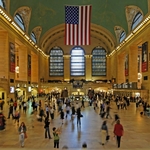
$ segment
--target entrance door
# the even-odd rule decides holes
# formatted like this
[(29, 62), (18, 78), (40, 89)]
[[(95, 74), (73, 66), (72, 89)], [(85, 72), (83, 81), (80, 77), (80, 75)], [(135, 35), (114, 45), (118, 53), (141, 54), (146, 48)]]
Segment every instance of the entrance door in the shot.
[(2, 97), (3, 101), (5, 98), (5, 94), (6, 93), (2, 92)]

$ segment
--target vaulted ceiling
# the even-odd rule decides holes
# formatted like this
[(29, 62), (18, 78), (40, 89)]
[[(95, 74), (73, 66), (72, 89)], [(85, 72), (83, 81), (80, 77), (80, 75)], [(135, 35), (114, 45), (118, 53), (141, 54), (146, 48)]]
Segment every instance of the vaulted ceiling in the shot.
[(120, 26), (121, 27), (128, 33), (128, 26), (126, 16), (125, 7), (133, 5), (139, 7), (142, 11), (145, 16), (148, 12), (148, 0), (10, 0), (9, 8), (9, 12), (13, 18), (16, 11), (17, 10), (21, 7), (25, 6), (31, 8), (31, 14), (29, 22), (28, 31), (29, 36), (31, 32), (35, 27), (36, 27), (40, 26), (42, 30), (40, 37), (40, 41), (39, 42), (41, 46), (41, 48), (46, 49), (51, 47), (47, 45), (54, 45), (55, 41), (59, 38), (61, 38), (64, 36), (64, 32), (65, 26), (64, 27), (65, 19), (65, 5), (92, 5), (91, 22), (91, 35), (93, 39), (97, 39), (97, 43), (103, 43), (103, 44), (107, 43), (106, 46), (108, 49), (112, 50), (117, 44), (116, 36), (114, 31), (114, 27), (116, 26)]

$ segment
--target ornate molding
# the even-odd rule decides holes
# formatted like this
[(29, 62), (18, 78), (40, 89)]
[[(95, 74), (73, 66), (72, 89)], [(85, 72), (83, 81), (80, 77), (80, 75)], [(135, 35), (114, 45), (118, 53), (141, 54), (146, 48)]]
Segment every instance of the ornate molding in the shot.
[(40, 36), (42, 32), (42, 27), (40, 26), (35, 27), (32, 31), (32, 33), (33, 31), (35, 35), (37, 40), (37, 44), (39, 42)]
[(120, 26), (116, 26), (115, 25), (114, 30), (117, 40), (118, 45), (119, 43), (120, 36), (123, 31), (125, 32), (125, 30)]
[(133, 5), (129, 6), (128, 5), (125, 9), (127, 22), (128, 26), (128, 32), (132, 31), (131, 30), (131, 26), (134, 18), (137, 13), (140, 12), (143, 14), (142, 10), (138, 7)]
[(14, 15), (17, 13), (21, 16), (24, 22), (25, 28), (26, 31), (24, 32), (28, 33), (29, 24), (31, 15), (31, 8), (27, 7), (28, 6), (25, 6), (18, 8), (15, 13)]

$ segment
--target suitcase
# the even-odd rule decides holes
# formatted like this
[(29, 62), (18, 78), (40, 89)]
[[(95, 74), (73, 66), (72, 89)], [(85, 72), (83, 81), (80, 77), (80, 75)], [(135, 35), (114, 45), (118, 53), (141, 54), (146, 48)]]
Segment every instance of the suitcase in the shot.
[(105, 118), (104, 117), (106, 113), (104, 111), (101, 115), (101, 118)]
[(111, 138), (110, 137), (108, 134), (106, 137), (106, 141), (107, 141)]
[(143, 115), (143, 112), (140, 112), (140, 115)]

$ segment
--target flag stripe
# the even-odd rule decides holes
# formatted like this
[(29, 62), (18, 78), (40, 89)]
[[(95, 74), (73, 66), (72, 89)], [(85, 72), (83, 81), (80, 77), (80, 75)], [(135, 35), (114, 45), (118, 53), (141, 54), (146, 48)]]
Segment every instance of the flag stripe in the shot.
[[(80, 22), (82, 22), (82, 14), (81, 16), (82, 11), (82, 7), (79, 7), (79, 26), (78, 24), (79, 33), (78, 31), (79, 35), (79, 40), (80, 38), (79, 43), (79, 45), (83, 45), (81, 44), (82, 42), (81, 43), (82, 37), (82, 24)], [(80, 14), (80, 12), (81, 12), (81, 13)]]
[(81, 10), (83, 10), (81, 12), (82, 16), (81, 25), (82, 23), (81, 27), (82, 25), (82, 34), (81, 32), (82, 36), (82, 45), (84, 45), (85, 39), (84, 41), (85, 37), (84, 38), (85, 30), (85, 7), (83, 6)]
[[(73, 45), (73, 24), (71, 24), (70, 27), (71, 27), (70, 32), (71, 30), (70, 34), (70, 38), (68, 38), (72, 41), (70, 41), (70, 45)], [(71, 37), (72, 37), (72, 38), (71, 39)]]
[(75, 38), (74, 41), (74, 45), (77, 45), (77, 41), (78, 37), (77, 39), (78, 34), (78, 30), (77, 25), (73, 26), (75, 27), (75, 31), (74, 32), (76, 33), (74, 37)]
[(88, 6), (65, 6), (66, 20), (65, 18), (66, 23), (65, 28), (65, 44), (68, 45), (89, 45), (90, 43), (90, 27), (91, 11), (91, 7), (90, 5)]
[(86, 30), (87, 36), (86, 37), (87, 45), (90, 45), (90, 38), (89, 40), (90, 34), (90, 21), (91, 17), (90, 19), (91, 10), (91, 6), (86, 9), (88, 9), (87, 12), (87, 32)]

